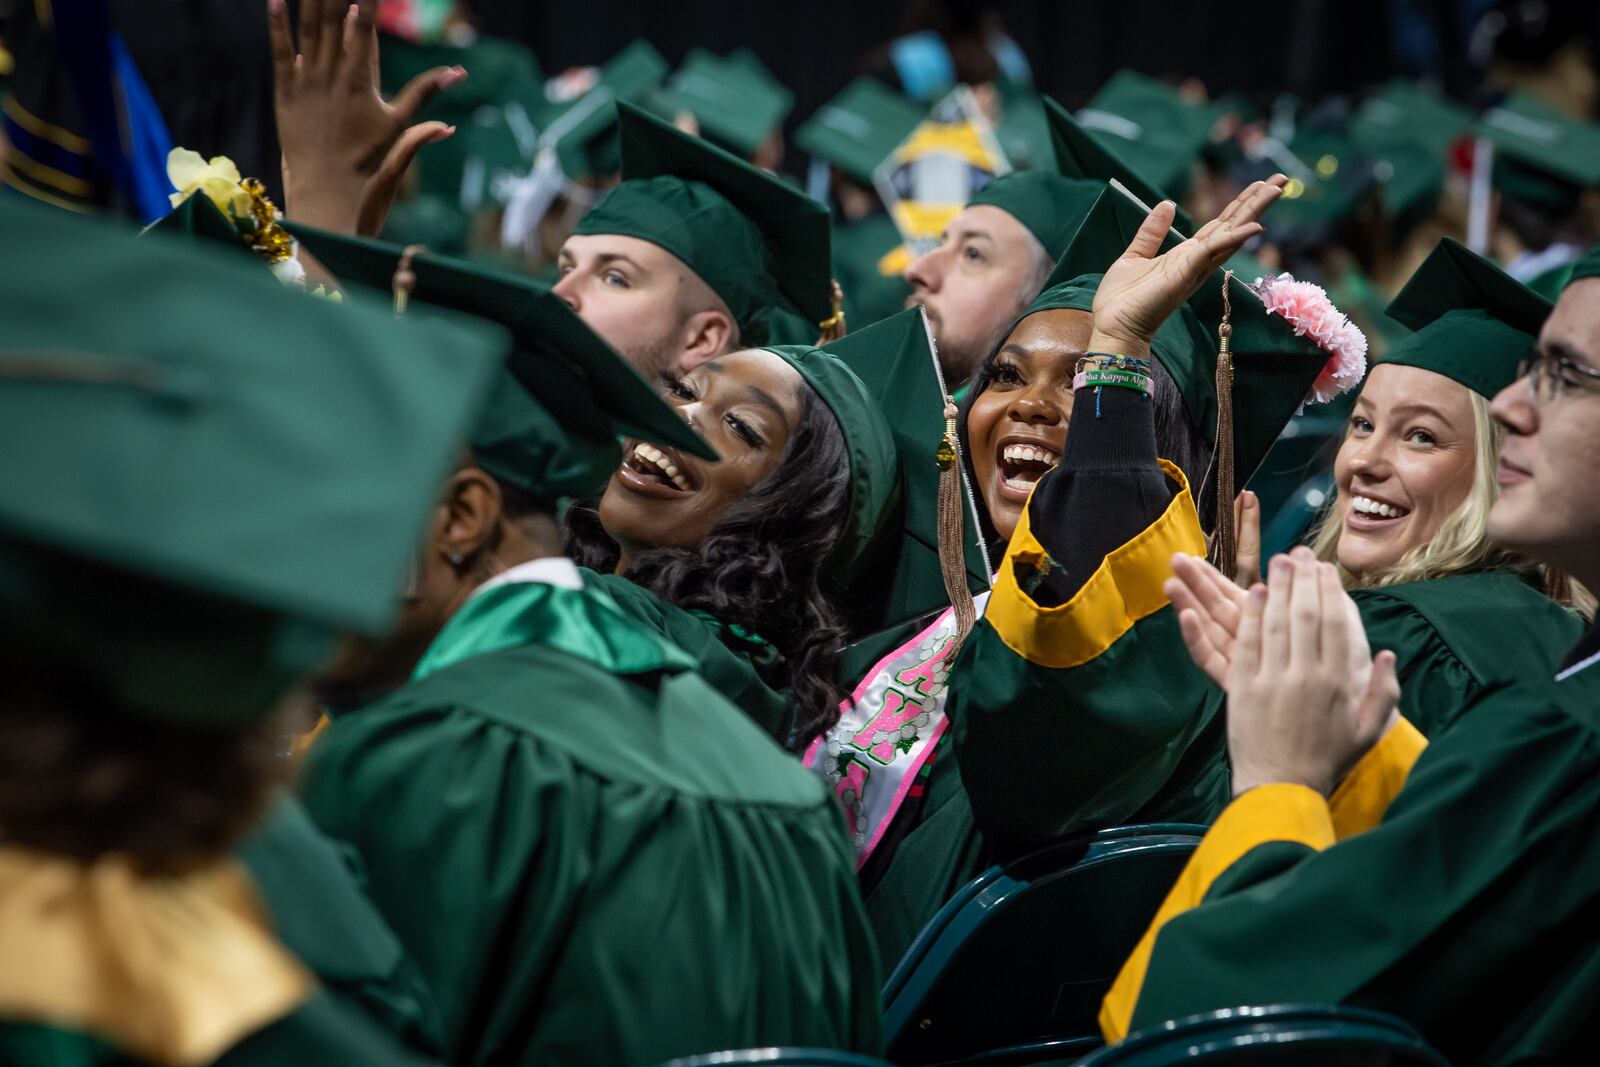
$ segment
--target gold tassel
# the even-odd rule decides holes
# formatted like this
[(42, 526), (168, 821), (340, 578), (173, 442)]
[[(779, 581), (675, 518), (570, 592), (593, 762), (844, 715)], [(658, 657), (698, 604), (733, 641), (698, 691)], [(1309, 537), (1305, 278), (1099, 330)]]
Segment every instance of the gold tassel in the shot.
[(417, 279), (413, 267), (414, 258), (418, 253), (426, 251), (426, 246), (419, 244), (413, 244), (404, 249), (392, 278), (391, 284), (393, 296), (394, 311), (397, 316), (404, 315), (408, 308), (409, 300), (415, 288)]
[(950, 663), (976, 621), (976, 607), (966, 579), (961, 472), (957, 447), (957, 426), (958, 410), (952, 398), (947, 397), (944, 413), (946, 429), (935, 456), (940, 472), (937, 500), (937, 528), (938, 550), (942, 579), (956, 619), (957, 627), (953, 646), (946, 661)]
[(815, 344), (821, 346), (846, 335), (847, 329), (842, 306), (842, 288), (837, 280), (833, 279), (831, 283), (831, 295), (833, 314), (827, 319), (817, 324), (821, 332)]
[(1217, 427), (1214, 450), (1216, 465), (1215, 522), (1211, 553), (1211, 563), (1229, 580), (1234, 579), (1237, 559), (1236, 531), (1234, 525), (1235, 469), (1234, 465), (1232, 388), (1234, 379), (1233, 357), (1231, 351), (1231, 313), (1230, 284), (1233, 271), (1225, 271), (1222, 288), (1223, 316), (1218, 331), (1220, 342), (1216, 367)]

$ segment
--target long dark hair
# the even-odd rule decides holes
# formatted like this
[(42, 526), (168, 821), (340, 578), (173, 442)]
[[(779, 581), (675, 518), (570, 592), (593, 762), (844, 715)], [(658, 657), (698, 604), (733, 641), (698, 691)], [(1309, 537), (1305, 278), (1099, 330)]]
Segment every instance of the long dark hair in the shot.
[[(795, 711), (786, 737), (790, 748), (799, 750), (837, 721), (842, 693), (835, 680), (836, 660), (846, 632), (823, 588), (823, 566), (845, 531), (850, 495), (850, 466), (844, 436), (830, 410), (811, 389), (803, 389), (799, 424), (773, 473), (725, 511), (703, 542), (691, 548), (655, 548), (636, 555), (626, 577), (680, 608), (707, 612), (720, 624), (723, 641), (741, 652), (759, 652), (759, 644), (740, 634), (756, 635), (777, 650), (776, 663), (752, 658), (767, 685), (791, 689)], [(620, 554), (618, 547), (604, 532), (593, 504), (568, 509), (566, 552), (580, 564), (605, 573), (615, 570)]]
[[(1196, 496), (1196, 506), (1203, 528), (1209, 532), (1213, 527), (1216, 505), (1214, 482), (1207, 476), (1214, 450), (1191, 418), (1175, 381), (1157, 356), (1152, 361), (1154, 420), (1158, 456), (1172, 462), (1182, 470)], [(966, 394), (959, 408), (958, 427), (966, 476), (971, 484), (976, 485), (967, 426), (970, 412), (976, 400), (992, 383), (997, 375), (999, 351), (1020, 323), (1020, 319), (1003, 336), (969, 379)], [(974, 498), (979, 516), (980, 529), (992, 561), (997, 564), (1006, 547), (987, 512), (982, 495), (974, 492)]]

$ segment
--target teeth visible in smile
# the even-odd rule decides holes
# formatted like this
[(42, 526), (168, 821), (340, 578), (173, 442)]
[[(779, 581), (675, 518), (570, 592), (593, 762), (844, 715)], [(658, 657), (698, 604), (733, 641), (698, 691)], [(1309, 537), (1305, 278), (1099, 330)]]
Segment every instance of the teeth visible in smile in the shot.
[(1360, 495), (1354, 495), (1351, 501), (1351, 510), (1362, 514), (1386, 518), (1403, 516), (1409, 512), (1405, 510), (1391, 506)]
[(639, 443), (635, 447), (633, 452), (634, 456), (657, 467), (681, 490), (687, 491), (691, 488), (688, 481), (666, 455), (649, 444)]
[(1019, 444), (1010, 444), (1005, 446), (1002, 452), (1002, 458), (1009, 462), (1035, 462), (1042, 463), (1052, 468), (1057, 465), (1059, 458), (1058, 454), (1047, 449)]

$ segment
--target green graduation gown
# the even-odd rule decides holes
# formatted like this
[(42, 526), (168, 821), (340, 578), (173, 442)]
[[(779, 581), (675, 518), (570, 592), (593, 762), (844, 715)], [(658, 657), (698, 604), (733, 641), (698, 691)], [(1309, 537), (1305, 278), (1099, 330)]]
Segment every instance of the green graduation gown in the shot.
[(406, 687), (370, 707), (336, 718), (310, 751), (305, 782), (306, 806), (327, 833), (358, 848), (368, 868), (373, 898), (419, 965), (439, 1000), (451, 1063), (649, 1063), (687, 1054), (758, 1045), (806, 1045), (874, 1051), (879, 1043), (878, 976), (838, 811), (817, 782), (693, 672), (690, 658), (633, 622), (599, 588), (567, 589), (539, 582), (515, 582), (478, 592), (439, 634)]
[(442, 1050), (441, 1024), (429, 988), (396, 937), (364, 892), (358, 857), (350, 849), (341, 849), (318, 830), (295, 797), (284, 793), (275, 798), (266, 816), (235, 852), (249, 872), (264, 900), (278, 938), (314, 973), (329, 998), (358, 1011), (409, 1048), (433, 1057)]
[(1577, 1062), (1591, 1054), (1600, 1029), (1600, 860), (1600, 670), (1592, 667), (1558, 683), (1536, 678), (1486, 691), (1425, 749), (1375, 829), (1336, 841), (1322, 796), (1301, 786), (1271, 785), (1245, 793), (1221, 815), (1174, 891), (1193, 900), (1166, 903), (1145, 968), (1130, 960), (1101, 1013), (1108, 1038), (1188, 1014), (1243, 1004), (1333, 1002), (1376, 1008), (1407, 1018), (1454, 1063)]
[(1581, 617), (1549, 599), (1512, 571), (1494, 570), (1353, 592), (1372, 649), (1396, 652), (1404, 715), (1427, 737), (1434, 737), (1486, 691), (1504, 682), (1553, 675), (1561, 656), (1583, 633)]

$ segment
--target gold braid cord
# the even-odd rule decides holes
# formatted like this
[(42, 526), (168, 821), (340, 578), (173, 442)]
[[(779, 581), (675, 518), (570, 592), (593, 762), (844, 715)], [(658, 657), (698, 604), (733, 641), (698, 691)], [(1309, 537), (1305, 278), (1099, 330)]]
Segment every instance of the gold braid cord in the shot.
[(1222, 286), (1223, 316), (1218, 332), (1220, 343), (1216, 367), (1217, 427), (1214, 450), (1216, 465), (1216, 499), (1214, 534), (1211, 550), (1211, 562), (1229, 581), (1235, 577), (1237, 551), (1233, 504), (1235, 495), (1235, 481), (1232, 390), (1234, 377), (1233, 357), (1231, 350), (1231, 310), (1230, 287), (1232, 270), (1225, 272)]
[(945, 432), (936, 452), (936, 461), (940, 470), (937, 500), (937, 541), (942, 580), (958, 623), (950, 658), (955, 654), (976, 622), (976, 607), (966, 579), (961, 472), (957, 447), (957, 424), (958, 410), (952, 398), (946, 397)]
[(417, 280), (413, 265), (414, 259), (418, 253), (426, 251), (426, 246), (419, 244), (414, 244), (404, 248), (391, 281), (394, 311), (397, 316), (404, 315), (408, 308), (410, 298), (415, 288)]
[(845, 336), (847, 329), (842, 306), (842, 288), (835, 278), (831, 284), (832, 315), (818, 324), (820, 332), (816, 345), (822, 345)]
[(266, 192), (265, 186), (257, 178), (246, 178), (241, 183), (241, 187), (250, 197), (250, 214), (256, 230), (248, 239), (252, 249), (269, 263), (275, 264), (287, 259), (293, 254), (294, 246), (292, 237), (279, 223), (278, 211)]

